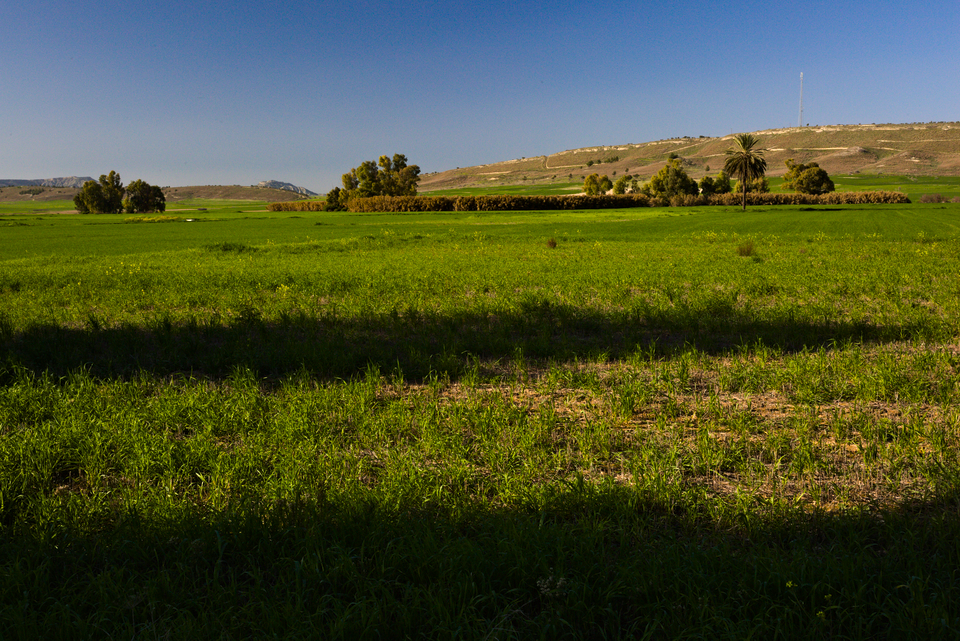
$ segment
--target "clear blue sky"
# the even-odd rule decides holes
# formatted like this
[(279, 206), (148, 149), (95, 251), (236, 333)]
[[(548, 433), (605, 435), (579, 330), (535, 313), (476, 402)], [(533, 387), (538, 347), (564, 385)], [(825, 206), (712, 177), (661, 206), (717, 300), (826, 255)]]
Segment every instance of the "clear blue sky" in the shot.
[(804, 120), (812, 125), (960, 120), (960, 1), (934, 0), (923, 2), (632, 2), (550, 3), (519, 0), (476, 2), (349, 1), (181, 2), (30, 0), (0, 6), (0, 178), (39, 178), (119, 172), (125, 182), (140, 178), (158, 185), (249, 184), (272, 178), (325, 192), (339, 183), (343, 171), (382, 154), (403, 153), (426, 172), (557, 152), (583, 146), (640, 142), (678, 136), (718, 135), (797, 125), (801, 71), (804, 75)]

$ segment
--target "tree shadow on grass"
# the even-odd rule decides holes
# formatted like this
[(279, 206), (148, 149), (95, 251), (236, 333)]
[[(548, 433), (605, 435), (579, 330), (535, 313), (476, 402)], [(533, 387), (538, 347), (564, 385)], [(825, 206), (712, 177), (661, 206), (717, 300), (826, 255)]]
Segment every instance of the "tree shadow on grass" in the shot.
[(375, 499), (341, 502), (327, 498), (266, 502), (238, 500), (223, 510), (199, 509), (159, 516), (133, 506), (102, 509), (86, 527), (49, 521), (0, 539), (0, 569), (6, 577), (0, 605), (11, 630), (24, 629), (24, 638), (72, 625), (112, 635), (190, 636), (189, 631), (209, 630), (198, 636), (375, 637), (387, 629), (395, 639), (454, 629), (460, 638), (529, 638), (552, 626), (574, 638), (680, 637), (741, 638), (748, 636), (795, 638), (948, 638), (960, 621), (958, 494), (955, 488), (924, 503), (856, 514), (809, 514), (788, 508), (740, 519), (714, 519), (705, 505), (656, 497), (624, 486), (569, 484), (515, 509), (446, 510)]
[(243, 367), (264, 378), (277, 379), (304, 372), (320, 380), (349, 379), (374, 366), (384, 373), (399, 373), (412, 382), (434, 373), (459, 378), (471, 358), (499, 360), (529, 359), (545, 362), (626, 358), (639, 351), (663, 355), (688, 346), (716, 355), (741, 347), (767, 346), (787, 353), (851, 342), (881, 343), (933, 336), (937, 329), (920, 324), (880, 325), (826, 321), (816, 322), (790, 315), (777, 319), (757, 319), (724, 305), (704, 308), (603, 314), (537, 300), (512, 313), (436, 315), (415, 312), (364, 318), (286, 316), (270, 321), (250, 312), (230, 324), (187, 322), (180, 325), (161, 318), (149, 326), (104, 327), (93, 317), (83, 329), (39, 324), (18, 333), (0, 326), (0, 359), (31, 370), (60, 376), (82, 369), (100, 378), (124, 378), (145, 373), (161, 376), (183, 374), (220, 379)]
[[(328, 487), (308, 487), (291, 499), (235, 496), (216, 509), (197, 497), (164, 504), (163, 491), (133, 500), (111, 492), (90, 497), (53, 487), (41, 498), (14, 493), (0, 511), (0, 616), (15, 637), (32, 638), (73, 625), (74, 636), (159, 637), (331, 637), (418, 636), (428, 629), (466, 638), (530, 637), (552, 627), (561, 635), (602, 638), (707, 636), (717, 638), (947, 636), (960, 625), (960, 510), (960, 468), (943, 469), (933, 497), (883, 508), (833, 514), (804, 512), (787, 504), (720, 509), (693, 486), (666, 494), (627, 485), (560, 481), (506, 507), (492, 508), (481, 499), (456, 502), (443, 488), (426, 488), (401, 499), (377, 494), (332, 496)], [(356, 319), (295, 317), (266, 321), (252, 313), (230, 325), (158, 322), (150, 327), (102, 327), (94, 321), (80, 330), (40, 324), (22, 332), (0, 331), (0, 358), (31, 371), (63, 376), (81, 369), (101, 378), (188, 374), (219, 379), (243, 367), (271, 380), (305, 372), (320, 380), (355, 377), (371, 366), (416, 380), (434, 373), (461, 376), (468, 358), (565, 361), (628, 357), (639, 351), (665, 354), (688, 345), (716, 355), (741, 346), (762, 345), (788, 352), (854, 341), (882, 343), (926, 336), (936, 330), (919, 324), (882, 326), (811, 322), (790, 317), (763, 321), (720, 307), (695, 313), (616, 315), (538, 303), (512, 314), (439, 316), (415, 314)]]

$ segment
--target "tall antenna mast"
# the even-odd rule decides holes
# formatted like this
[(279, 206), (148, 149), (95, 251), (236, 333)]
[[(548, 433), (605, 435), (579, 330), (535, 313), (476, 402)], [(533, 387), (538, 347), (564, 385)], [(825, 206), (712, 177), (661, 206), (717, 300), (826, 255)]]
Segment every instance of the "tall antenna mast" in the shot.
[(803, 113), (803, 74), (801, 71), (800, 76), (800, 103), (799, 110), (798, 127), (802, 127)]

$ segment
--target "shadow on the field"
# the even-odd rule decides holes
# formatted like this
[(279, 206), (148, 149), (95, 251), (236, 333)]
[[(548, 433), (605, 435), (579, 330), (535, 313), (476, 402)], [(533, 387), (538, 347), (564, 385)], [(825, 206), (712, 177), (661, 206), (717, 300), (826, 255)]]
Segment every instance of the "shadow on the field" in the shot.
[(759, 321), (728, 306), (706, 309), (607, 315), (538, 300), (511, 314), (430, 315), (417, 312), (397, 313), (370, 318), (289, 316), (267, 321), (252, 311), (228, 324), (174, 323), (161, 318), (150, 326), (104, 326), (92, 317), (82, 329), (40, 324), (20, 333), (0, 327), (0, 359), (31, 370), (59, 375), (82, 369), (100, 378), (125, 377), (144, 373), (157, 375), (186, 374), (219, 379), (242, 367), (262, 377), (277, 378), (303, 372), (320, 379), (350, 378), (373, 366), (385, 373), (401, 372), (408, 380), (420, 380), (432, 373), (458, 378), (472, 359), (490, 360), (560, 362), (598, 358), (619, 359), (638, 353), (666, 355), (689, 346), (712, 354), (761, 345), (788, 353), (852, 342), (881, 343), (930, 336), (935, 330), (921, 325), (881, 325), (817, 322), (791, 317)]
[(530, 638), (553, 625), (584, 631), (570, 638), (639, 638), (645, 630), (665, 639), (697, 635), (714, 638), (785, 637), (888, 638), (952, 638), (956, 627), (960, 556), (956, 493), (881, 513), (825, 514), (782, 513), (719, 521), (688, 503), (654, 499), (633, 488), (571, 485), (529, 506), (455, 514), (377, 499), (331, 502), (322, 498), (237, 502), (225, 509), (183, 510), (164, 515), (134, 503), (124, 507), (106, 501), (94, 521), (71, 526), (69, 510), (34, 526), (0, 530), (0, 570), (6, 577), (1, 605), (10, 628), (22, 630), (19, 638), (35, 638), (44, 625), (60, 625), (65, 610), (73, 626), (95, 622), (98, 634), (113, 638), (137, 622), (161, 621), (166, 634), (177, 637), (202, 627), (218, 637), (225, 625), (282, 638), (378, 638), (388, 628), (393, 638), (415, 637), (424, 629), (453, 627), (461, 638)]

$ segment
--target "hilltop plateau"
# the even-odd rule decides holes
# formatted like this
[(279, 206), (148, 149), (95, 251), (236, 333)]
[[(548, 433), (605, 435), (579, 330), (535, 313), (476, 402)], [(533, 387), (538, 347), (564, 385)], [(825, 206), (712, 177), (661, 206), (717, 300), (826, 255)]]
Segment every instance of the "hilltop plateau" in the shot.
[[(878, 174), (960, 176), (960, 122), (811, 126), (749, 132), (759, 138), (761, 146), (767, 150), (768, 176), (775, 177), (786, 173), (785, 161), (791, 158), (798, 162), (816, 162), (830, 174)], [(732, 145), (733, 134), (721, 137), (682, 137), (651, 142), (589, 147), (471, 167), (461, 168), (422, 175), (420, 192), (452, 188), (580, 181), (592, 172), (612, 176), (628, 174), (644, 179), (650, 178), (676, 153), (688, 174), (696, 179), (708, 174), (714, 175), (722, 168), (725, 150)]]

